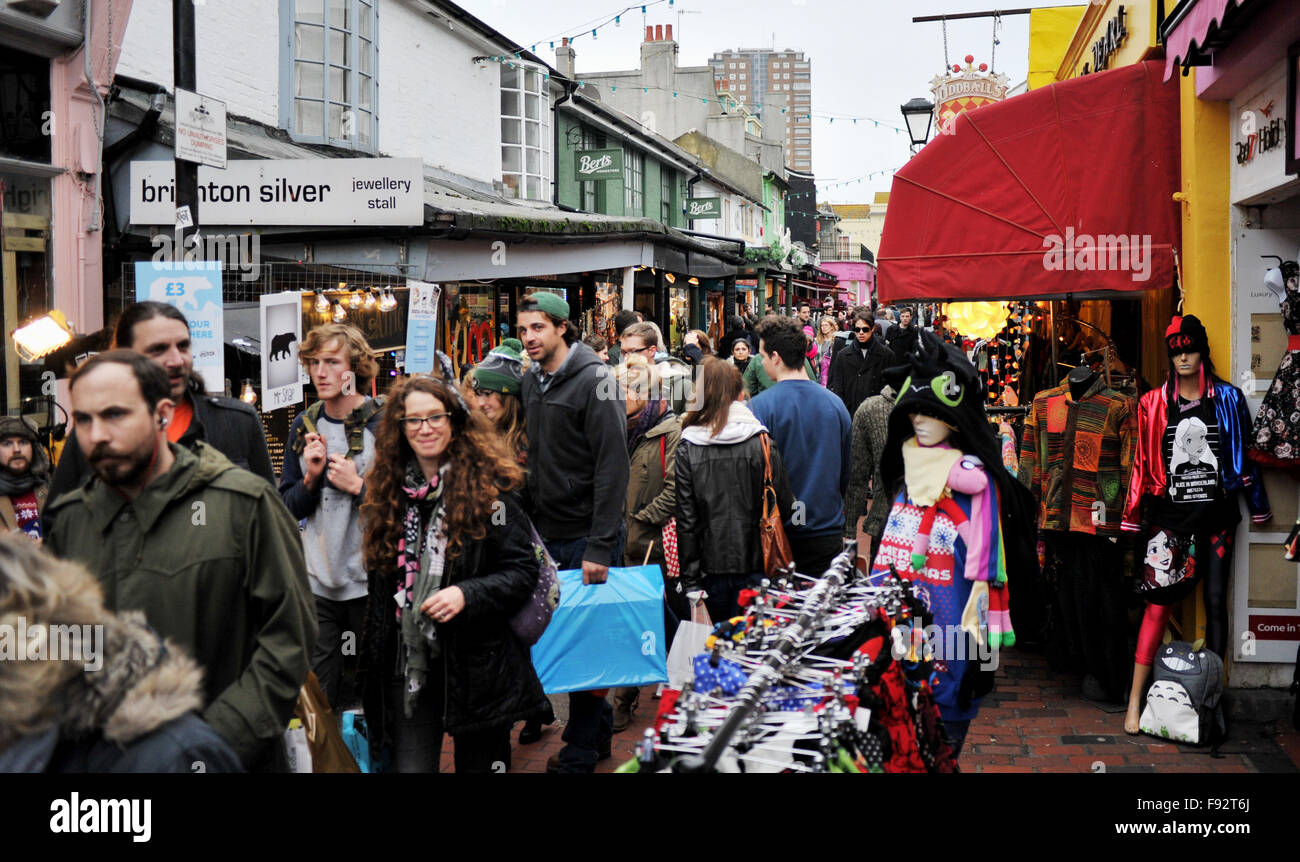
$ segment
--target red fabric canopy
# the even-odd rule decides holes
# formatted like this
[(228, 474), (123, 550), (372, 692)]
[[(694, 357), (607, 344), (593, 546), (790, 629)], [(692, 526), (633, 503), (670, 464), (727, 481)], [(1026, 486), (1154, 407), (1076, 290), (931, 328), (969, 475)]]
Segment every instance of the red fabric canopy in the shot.
[(881, 300), (968, 300), (1075, 295), (1079, 297), (1112, 291), (1132, 291), (1171, 284), (1173, 250), (1178, 239), (1179, 211), (1171, 195), (1179, 189), (1180, 164), (1178, 83), (1162, 84), (1163, 68), (1159, 61), (1150, 61), (1058, 83), (959, 115), (950, 132), (935, 138), (894, 176), (878, 258), (878, 287)]

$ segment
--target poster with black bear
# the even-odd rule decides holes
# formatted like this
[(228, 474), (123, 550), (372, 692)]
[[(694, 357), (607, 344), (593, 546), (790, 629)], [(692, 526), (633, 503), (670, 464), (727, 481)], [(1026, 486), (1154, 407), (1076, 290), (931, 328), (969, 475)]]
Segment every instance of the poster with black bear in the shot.
[(302, 337), (301, 296), (298, 290), (276, 294), (263, 295), (259, 298), (261, 330), (262, 410), (269, 411), (300, 403), (303, 398), (302, 384), (299, 372), (298, 347)]

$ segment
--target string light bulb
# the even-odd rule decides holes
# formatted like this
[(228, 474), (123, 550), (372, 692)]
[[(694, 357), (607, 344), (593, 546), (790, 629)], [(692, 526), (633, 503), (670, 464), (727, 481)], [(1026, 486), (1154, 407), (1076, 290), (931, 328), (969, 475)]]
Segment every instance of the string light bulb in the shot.
[(360, 309), (363, 304), (363, 291), (357, 291), (349, 298), (348, 307), (353, 310)]
[(328, 313), (330, 310), (330, 303), (323, 290), (317, 292), (317, 294), (314, 306), (315, 310), (319, 313)]
[(253, 386), (251, 379), (245, 379), (243, 383), (240, 398), (244, 403), (255, 406), (257, 402), (258, 398), (256, 391)]
[(347, 318), (347, 313), (342, 304), (336, 300), (333, 305), (332, 320), (336, 323), (343, 323)]
[(366, 310), (372, 310), (377, 306), (378, 301), (375, 288), (372, 285), (367, 292), (364, 299), (363, 306)]

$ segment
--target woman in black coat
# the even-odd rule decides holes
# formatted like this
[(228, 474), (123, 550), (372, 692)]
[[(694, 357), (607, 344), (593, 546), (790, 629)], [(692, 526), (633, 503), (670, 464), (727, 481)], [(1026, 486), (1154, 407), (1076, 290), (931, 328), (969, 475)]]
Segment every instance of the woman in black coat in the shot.
[(535, 590), (540, 569), (528, 520), (510, 492), (522, 483), (523, 470), (480, 414), (470, 412), (456, 389), (434, 378), (418, 377), (402, 380), (390, 395), (377, 433), (375, 461), (366, 483), (364, 551), (371, 582), (362, 660), (364, 704), (375, 757), (391, 742), (396, 772), (438, 772), (443, 732), (454, 736), (456, 772), (501, 772), (510, 764), (509, 730), (515, 721), (541, 714), (548, 704), (525, 648), (514, 635), (508, 621)]
[[(699, 409), (685, 414), (676, 459), (676, 518), (683, 586), (688, 593), (704, 589), (710, 618), (717, 622), (741, 613), (737, 601), (740, 590), (757, 585), (763, 577), (764, 563), (759, 528), (762, 509), (765, 466), (763, 444), (768, 432), (739, 398), (744, 390), (741, 376), (731, 363), (708, 357), (698, 369), (695, 403)], [(790, 513), (794, 498), (776, 444), (769, 439), (770, 462), (777, 505), (782, 513)]]

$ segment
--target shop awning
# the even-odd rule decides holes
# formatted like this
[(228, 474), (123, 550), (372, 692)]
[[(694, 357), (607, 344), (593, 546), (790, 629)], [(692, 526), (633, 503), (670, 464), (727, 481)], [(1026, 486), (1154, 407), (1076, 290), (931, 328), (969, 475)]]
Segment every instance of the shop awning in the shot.
[(1163, 27), (1166, 54), (1164, 80), (1169, 81), (1178, 65), (1200, 65), (1207, 61), (1209, 55), (1218, 44), (1219, 40), (1231, 34), (1223, 31), (1226, 24), (1236, 16), (1237, 10), (1251, 4), (1253, 0), (1184, 0), (1170, 15)]
[(895, 175), (878, 256), (878, 291), (883, 301), (1087, 296), (1167, 285), (1171, 282), (1179, 212), (1171, 195), (1179, 190), (1180, 165), (1178, 84), (1162, 84), (1160, 62), (1152, 61), (1061, 82), (959, 115), (950, 134), (940, 134)]

